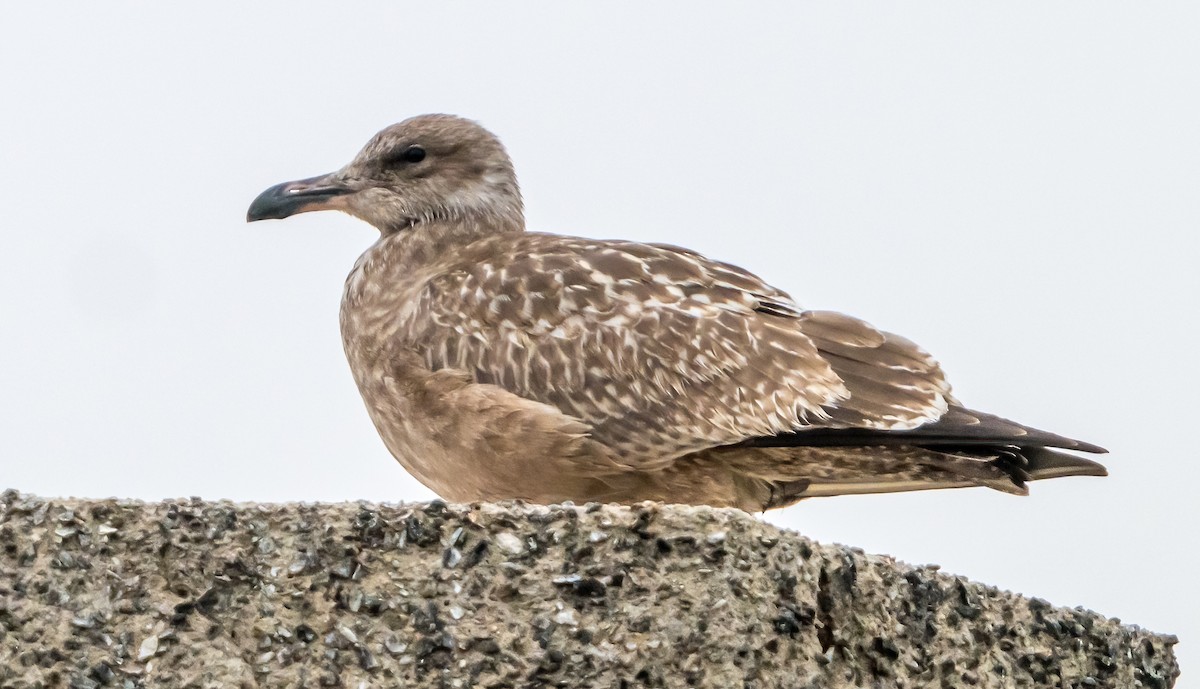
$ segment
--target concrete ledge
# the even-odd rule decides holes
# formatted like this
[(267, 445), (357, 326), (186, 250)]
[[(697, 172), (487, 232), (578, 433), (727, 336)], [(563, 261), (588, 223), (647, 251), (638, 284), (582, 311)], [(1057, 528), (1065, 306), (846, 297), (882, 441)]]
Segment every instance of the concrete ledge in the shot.
[(1083, 611), (1062, 609), (938, 572), (839, 546), (820, 545), (736, 511), (683, 507), (575, 507), (334, 504), (243, 505), (192, 500), (150, 504), (128, 501), (43, 500), (9, 491), (0, 496), (0, 688), (69, 687), (708, 687), (1171, 687), (1178, 672), (1170, 638)]

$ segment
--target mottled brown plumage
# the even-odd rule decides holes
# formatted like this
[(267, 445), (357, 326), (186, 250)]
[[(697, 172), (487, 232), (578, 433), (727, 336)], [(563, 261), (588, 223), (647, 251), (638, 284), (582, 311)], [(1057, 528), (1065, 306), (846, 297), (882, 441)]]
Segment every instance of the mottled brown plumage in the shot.
[(1069, 475), (1104, 475), (1101, 465), (1049, 447), (1096, 452), (1099, 448), (966, 409), (955, 400), (937, 362), (912, 342), (840, 313), (802, 310), (790, 297), (746, 271), (677, 247), (624, 241), (603, 241), (526, 232), (515, 172), (499, 140), (473, 122), (444, 114), (410, 118), (377, 134), (349, 165), (332, 174), (271, 187), (252, 203), (248, 219), (280, 218), (308, 210), (341, 209), (378, 227), (381, 238), (358, 260), (346, 283), (340, 322), (346, 353), (369, 413), (389, 450), (418, 479), (447, 499), (464, 501), (518, 498), (539, 502), (657, 500), (768, 510), (811, 496), (969, 486), (1024, 493), (1026, 480)]

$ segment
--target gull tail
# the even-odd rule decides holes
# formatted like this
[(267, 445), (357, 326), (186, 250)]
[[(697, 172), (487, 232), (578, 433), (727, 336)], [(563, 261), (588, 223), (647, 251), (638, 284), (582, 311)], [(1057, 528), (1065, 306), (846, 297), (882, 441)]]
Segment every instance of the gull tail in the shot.
[(777, 476), (770, 480), (771, 496), (764, 508), (769, 509), (786, 506), (806, 498), (842, 495), (886, 493), (970, 487), (985, 487), (1013, 495), (1027, 495), (1029, 481), (1075, 476), (1107, 476), (1107, 469), (1097, 462), (1065, 452), (1046, 448), (990, 447), (948, 448), (864, 446), (860, 447), (796, 447), (763, 449), (778, 456), (787, 452), (796, 469), (791, 477)]

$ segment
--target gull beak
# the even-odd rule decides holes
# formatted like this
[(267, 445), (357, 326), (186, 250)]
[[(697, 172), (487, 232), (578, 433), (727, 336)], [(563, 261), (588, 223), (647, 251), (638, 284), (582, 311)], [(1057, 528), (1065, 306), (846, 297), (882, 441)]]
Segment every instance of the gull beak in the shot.
[(267, 219), (282, 219), (299, 213), (323, 210), (346, 210), (346, 197), (356, 191), (340, 181), (332, 173), (330, 174), (275, 185), (262, 192), (251, 204), (247, 213), (247, 223)]

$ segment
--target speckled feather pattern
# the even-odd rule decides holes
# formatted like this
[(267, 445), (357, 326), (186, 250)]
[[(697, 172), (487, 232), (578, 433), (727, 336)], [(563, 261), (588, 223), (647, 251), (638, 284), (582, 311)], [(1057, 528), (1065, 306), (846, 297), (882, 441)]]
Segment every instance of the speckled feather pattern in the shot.
[[(739, 269), (670, 247), (526, 233), (493, 236), (472, 244), (439, 265), (397, 322), (395, 341), (418, 351), (430, 369), (453, 368), (473, 373), (474, 379), (553, 406), (589, 424), (593, 438), (611, 448), (631, 467), (655, 470), (693, 451), (820, 425), (861, 425), (874, 428), (912, 428), (946, 411), (946, 383), (928, 356), (908, 343), (885, 336), (863, 322), (834, 314), (803, 313), (788, 296)], [(831, 366), (831, 359), (844, 371), (845, 379)], [(853, 395), (846, 380), (861, 393)]]

